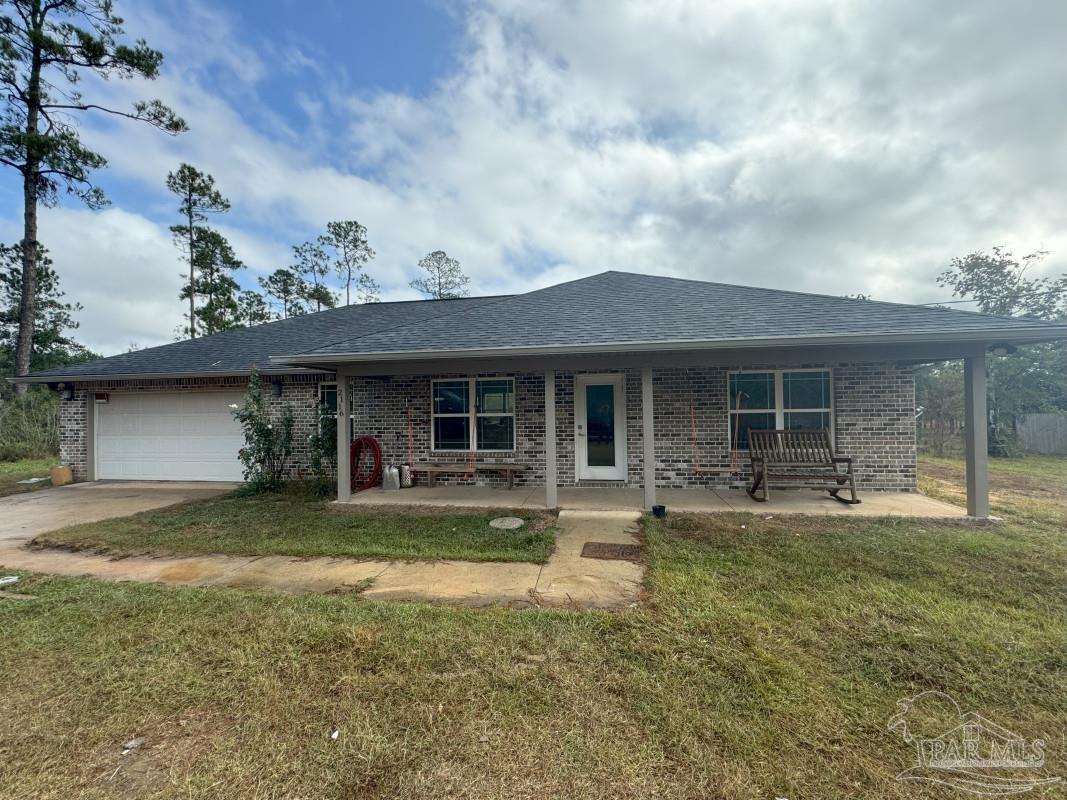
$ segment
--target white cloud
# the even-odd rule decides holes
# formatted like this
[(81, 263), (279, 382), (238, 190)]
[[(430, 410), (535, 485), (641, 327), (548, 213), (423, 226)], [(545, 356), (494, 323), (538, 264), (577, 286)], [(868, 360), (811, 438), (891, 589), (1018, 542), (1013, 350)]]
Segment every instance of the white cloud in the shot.
[[(315, 59), (286, 42), (248, 42), (223, 12), (193, 3), (138, 11), (128, 25), (168, 53), (166, 75), (150, 87), (116, 81), (101, 88), (116, 98), (163, 96), (188, 118), (192, 131), (174, 140), (142, 127), (95, 119), (85, 127), (85, 138), (111, 158), (111, 171), (159, 199), (139, 214), (64, 212), (62, 227), (73, 244), (87, 231), (108, 255), (126, 253), (111, 270), (133, 270), (132, 254), (141, 253), (140, 269), (151, 274), (177, 273), (163, 212), (173, 204), (162, 189), (164, 174), (184, 159), (212, 173), (235, 206), (224, 226), (253, 275), (285, 264), (289, 245), (315, 236), (330, 219), (357, 218), (368, 226), (378, 257), (371, 267), (389, 299), (405, 298), (419, 256), (438, 247), (459, 258), (480, 293), (519, 291), (613, 268), (832, 293), (868, 292), (881, 299), (921, 302), (945, 298), (932, 280), (952, 256), (1001, 243), (1021, 253), (1040, 246), (1054, 251), (1044, 269), (1057, 273), (1067, 266), (1067, 105), (1062, 100), (1067, 72), (1059, 41), (1067, 10), (1059, 0), (1029, 3), (1024, 11), (995, 0), (864, 2), (789, 0), (759, 3), (671, 1), (616, 4), (609, 13), (597, 2), (545, 3), (489, 0), (469, 6), (460, 66), (426, 97), (362, 91), (318, 78)], [(83, 333), (97, 343), (169, 337), (179, 311), (175, 285), (141, 298), (146, 310), (124, 311), (115, 296), (84, 297)], [(285, 108), (262, 102), (274, 70), (309, 76)], [(125, 231), (137, 231), (155, 243), (123, 241)]]
[(178, 300), (182, 268), (168, 232), (142, 216), (117, 208), (95, 213), (86, 210), (57, 208), (44, 211), (41, 216), (41, 239), (49, 249), (68, 299), (82, 303), (84, 309), (77, 315), (81, 324), (78, 339), (95, 351), (107, 354), (126, 351), (132, 342), (144, 347), (172, 341), (174, 330), (182, 324), (182, 307)]

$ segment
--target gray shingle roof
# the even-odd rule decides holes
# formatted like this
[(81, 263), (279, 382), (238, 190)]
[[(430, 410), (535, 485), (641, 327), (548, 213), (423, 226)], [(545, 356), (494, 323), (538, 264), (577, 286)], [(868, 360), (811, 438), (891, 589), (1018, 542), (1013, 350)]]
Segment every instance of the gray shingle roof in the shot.
[(293, 369), (270, 363), (270, 356), (282, 353), (301, 352), (342, 340), (428, 319), (500, 299), (493, 297), (451, 300), (394, 302), (347, 306), (199, 338), (177, 342), (88, 362), (32, 373), (33, 379), (108, 377), (124, 375), (217, 375), (248, 372), (254, 365), (266, 370)]
[(253, 367), (283, 369), (348, 360), (400, 358), (402, 354), (453, 354), (490, 351), (564, 351), (578, 349), (670, 348), (681, 343), (799, 343), (837, 339), (862, 341), (890, 337), (906, 340), (1043, 341), (1067, 337), (1066, 324), (959, 311), (611, 271), (520, 295), (440, 301), (419, 301), (351, 306), (32, 374), (31, 381), (123, 376), (240, 374)]
[(776, 339), (804, 340), (825, 337), (876, 337), (975, 338), (1004, 334), (1052, 339), (1065, 334), (1067, 327), (1037, 320), (998, 317), (971, 312), (732, 285), (611, 271), (520, 295), (509, 296), (458, 310), (454, 313), (324, 345), (300, 355), (314, 359), (343, 355), (492, 350), (500, 348), (562, 350), (578, 347)]

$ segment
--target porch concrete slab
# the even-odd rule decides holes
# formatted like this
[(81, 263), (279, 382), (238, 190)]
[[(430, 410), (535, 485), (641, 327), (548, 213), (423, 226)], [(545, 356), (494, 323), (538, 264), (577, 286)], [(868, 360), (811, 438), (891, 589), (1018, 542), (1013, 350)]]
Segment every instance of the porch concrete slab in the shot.
[(629, 561), (582, 558), (581, 554), (584, 544), (589, 541), (628, 544), (637, 544), (638, 522), (642, 514), (638, 511), (594, 511), (560, 510), (558, 521), (557, 546), (551, 559), (545, 564), (537, 581), (535, 590), (539, 603), (546, 605), (618, 609), (636, 603), (644, 574), (643, 565)]
[[(967, 518), (966, 510), (915, 492), (862, 492), (860, 505), (846, 505), (832, 499), (826, 492), (791, 489), (772, 490), (771, 500), (765, 504), (753, 501), (743, 489), (701, 489), (657, 489), (657, 502), (676, 512), (698, 513), (745, 512), (765, 514), (807, 514), (845, 516), (854, 518), (892, 516), (928, 518)], [(353, 496), (351, 505), (399, 505), (515, 509), (544, 509), (544, 487), (524, 487), (511, 490), (472, 486), (442, 486), (433, 488), (421, 487), (393, 491), (371, 490)], [(559, 487), (558, 500), (560, 510), (642, 512), (644, 502), (641, 488), (572, 487)]]
[(603, 488), (581, 487), (560, 487), (558, 491), (558, 501), (560, 510), (585, 511), (643, 511), (643, 490), (639, 488)]
[(480, 486), (445, 486), (425, 487), (419, 486), (400, 490), (369, 489), (352, 495), (351, 499), (342, 505), (370, 505), (377, 506), (410, 505), (475, 508), (545, 509), (545, 487), (516, 487), (510, 490)]
[[(793, 514), (826, 515), (859, 518), (893, 516), (916, 518), (967, 518), (965, 509), (931, 498), (916, 492), (872, 492), (860, 493), (861, 504), (847, 505), (833, 499), (825, 491), (791, 490), (772, 491), (770, 500), (765, 503), (755, 502), (743, 489), (715, 489), (707, 492), (715, 494), (728, 510), (766, 514)], [(697, 512), (710, 510), (702, 503), (694, 501), (694, 490), (662, 490), (657, 493), (659, 501), (675, 511)]]

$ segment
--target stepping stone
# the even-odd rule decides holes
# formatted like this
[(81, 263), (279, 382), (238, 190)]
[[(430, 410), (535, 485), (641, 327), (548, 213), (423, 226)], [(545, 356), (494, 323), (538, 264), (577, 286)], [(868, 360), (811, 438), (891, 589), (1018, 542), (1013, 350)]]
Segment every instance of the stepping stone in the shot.
[(525, 523), (521, 518), (515, 517), (502, 517), (493, 519), (488, 524), (495, 529), (508, 530), (513, 530), (522, 527)]

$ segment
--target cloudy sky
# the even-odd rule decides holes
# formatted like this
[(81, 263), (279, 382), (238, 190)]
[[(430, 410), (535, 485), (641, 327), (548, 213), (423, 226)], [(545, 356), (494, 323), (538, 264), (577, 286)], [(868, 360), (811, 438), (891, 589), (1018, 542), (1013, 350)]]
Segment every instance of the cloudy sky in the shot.
[[(355, 218), (366, 225), (378, 258), (369, 267), (387, 299), (409, 299), (418, 258), (437, 248), (459, 259), (479, 294), (521, 291), (610, 269), (914, 302), (944, 300), (933, 278), (953, 256), (1002, 244), (1021, 254), (1042, 247), (1052, 252), (1043, 269), (1051, 275), (1067, 268), (1067, 4), (1059, 0), (868, 0), (664, 0), (657, 2), (400, 1), (292, 0), (118, 0), (128, 31), (165, 52), (163, 77), (153, 83), (86, 83), (86, 95), (119, 104), (160, 96), (187, 119), (191, 132), (174, 139), (143, 126), (96, 116), (83, 120), (83, 137), (111, 161), (99, 178), (114, 204), (94, 213), (71, 203), (43, 212), (41, 240), (52, 250), (67, 295), (83, 304), (81, 339), (103, 354), (169, 341), (181, 320), (181, 263), (169, 237), (177, 203), (164, 189), (165, 174), (185, 160), (214, 175), (234, 210), (218, 222), (248, 266), (242, 283), (289, 263), (290, 246), (320, 234), (329, 220)], [(0, 173), (0, 237), (18, 240), (21, 209), (15, 173)]]

